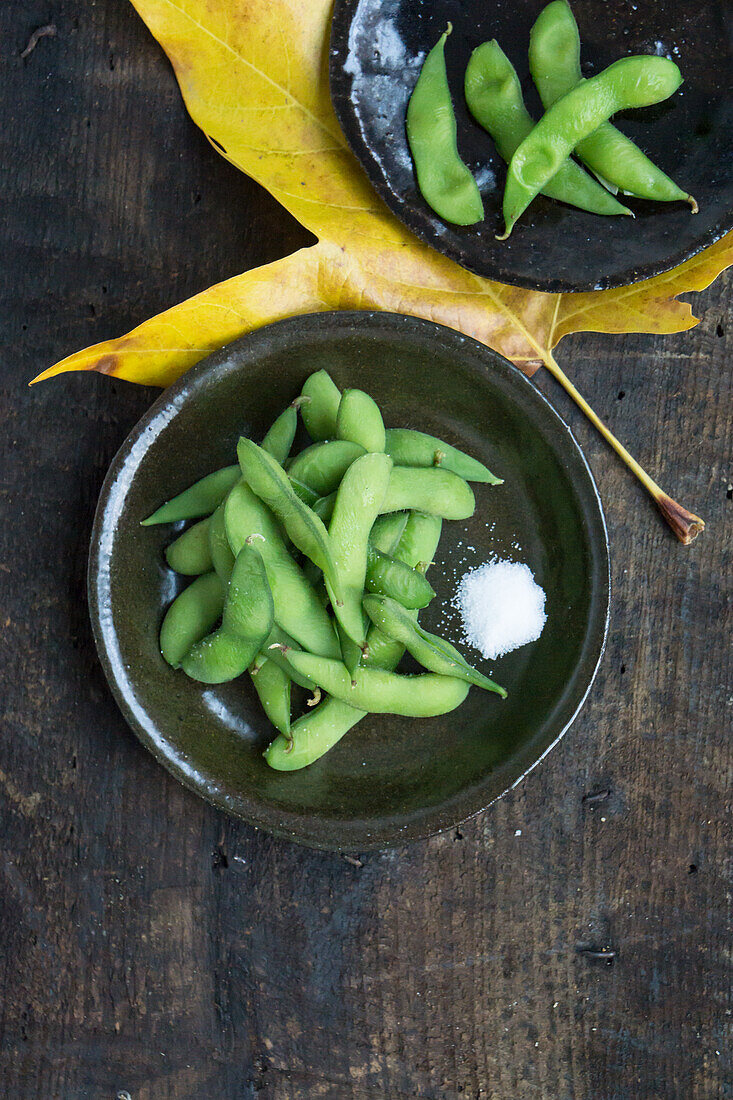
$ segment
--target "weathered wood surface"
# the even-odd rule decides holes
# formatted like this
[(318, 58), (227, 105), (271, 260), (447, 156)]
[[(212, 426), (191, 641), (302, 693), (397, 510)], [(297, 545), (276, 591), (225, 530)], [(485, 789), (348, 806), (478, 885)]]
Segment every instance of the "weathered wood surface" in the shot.
[[(0, 5), (2, 310), (0, 582), (2, 586), (0, 788), (2, 933), (0, 1095), (15, 1100), (244, 1100), (427, 1098), (437, 1100), (718, 1100), (730, 1097), (730, 739), (733, 709), (730, 657), (731, 402), (729, 280), (724, 278), (695, 302), (703, 323), (690, 334), (666, 339), (583, 337), (562, 344), (561, 359), (597, 409), (669, 491), (708, 519), (708, 531), (684, 550), (665, 532), (642, 493), (549, 380), (537, 379), (576, 430), (597, 476), (608, 513), (613, 559), (613, 613), (608, 651), (590, 701), (562, 745), (512, 794), (455, 833), (360, 861), (300, 850), (226, 819), (177, 785), (134, 740), (114, 706), (95, 658), (84, 599), (86, 546), (96, 496), (111, 455), (154, 394), (104, 377), (69, 377), (28, 391), (25, 381), (65, 352), (117, 333), (216, 280), (306, 244), (305, 235), (268, 196), (217, 157), (186, 116), (167, 63), (126, 0), (6, 0)], [(49, 22), (58, 30), (20, 59), (32, 31)]]

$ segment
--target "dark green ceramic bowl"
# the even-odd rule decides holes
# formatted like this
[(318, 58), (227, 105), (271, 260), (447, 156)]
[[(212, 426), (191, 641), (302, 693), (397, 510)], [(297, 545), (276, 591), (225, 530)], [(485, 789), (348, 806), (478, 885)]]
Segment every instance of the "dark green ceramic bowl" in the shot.
[[(486, 807), (530, 770), (569, 727), (590, 688), (605, 644), (609, 599), (609, 561), (604, 517), (591, 473), (570, 431), (532, 384), (508, 362), (485, 347), (446, 328), (406, 316), (364, 312), (323, 314), (295, 318), (264, 328), (209, 357), (162, 394), (123, 444), (104, 482), (93, 529), (89, 573), (90, 610), (101, 661), (123, 714), (139, 738), (179, 780), (219, 807), (277, 835), (320, 848), (358, 850), (393, 845), (449, 828)], [(363, 386), (379, 403), (388, 426), (414, 426), (460, 445), (506, 480), (501, 487), (476, 486), (477, 511), (467, 524), (447, 523), (431, 577), (438, 596), (422, 621), (458, 637), (456, 617), (449, 607), (458, 575), (493, 554), (527, 562), (547, 594), (548, 621), (540, 639), (489, 665), (467, 648), (465, 653), (509, 689), (507, 701), (473, 688), (461, 708), (440, 718), (419, 721), (389, 716), (367, 717), (319, 762), (299, 772), (279, 773), (268, 768), (261, 753), (274, 735), (246, 678), (216, 687), (199, 686), (165, 664), (158, 650), (158, 631), (164, 609), (179, 587), (162, 553), (174, 533), (169, 527), (140, 527), (140, 521), (162, 501), (212, 469), (232, 461), (240, 432), (260, 440), (273, 419), (299, 392), (306, 375), (324, 366), (340, 386)]]

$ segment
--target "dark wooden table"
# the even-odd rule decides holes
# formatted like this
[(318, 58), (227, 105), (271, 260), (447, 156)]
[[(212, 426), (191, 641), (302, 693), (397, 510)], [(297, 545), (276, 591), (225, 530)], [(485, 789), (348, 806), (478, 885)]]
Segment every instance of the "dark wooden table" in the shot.
[[(26, 380), (63, 354), (126, 329), (216, 281), (307, 244), (307, 236), (265, 193), (215, 155), (187, 117), (166, 60), (126, 0), (5, 0), (0, 6), (1, 338), (2, 582), (0, 791), (2, 936), (0, 1096), (13, 1100), (297, 1100), (302, 1097), (341, 1100), (716, 1100), (731, 1097), (729, 929), (731, 675), (731, 347), (726, 276), (695, 301), (700, 327), (674, 338), (584, 336), (562, 344), (561, 359), (595, 407), (670, 492), (705, 517), (709, 528), (691, 548), (681, 548), (664, 529), (641, 491), (548, 377), (536, 379), (578, 434), (599, 482), (610, 528), (614, 587), (609, 648), (589, 703), (560, 747), (513, 793), (453, 833), (394, 851), (347, 859), (278, 842), (209, 808), (173, 781), (129, 733), (106, 688), (91, 640), (84, 591), (87, 541), (96, 497), (110, 457), (155, 393), (104, 377), (72, 376), (28, 390)], [(30, 32), (49, 22), (57, 29), (21, 60)]]

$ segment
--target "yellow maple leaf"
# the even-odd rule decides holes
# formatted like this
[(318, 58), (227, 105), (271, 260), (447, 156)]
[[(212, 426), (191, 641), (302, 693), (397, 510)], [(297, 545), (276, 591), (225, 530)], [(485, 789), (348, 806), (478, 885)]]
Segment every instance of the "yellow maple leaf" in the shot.
[[(733, 259), (733, 233), (669, 273), (618, 290), (570, 295), (540, 293), (501, 284), (476, 276), (416, 239), (381, 203), (346, 144), (331, 106), (327, 76), (331, 0), (131, 0), (170, 58), (190, 115), (224, 157), (260, 183), (318, 238), (318, 243), (281, 260), (227, 280), (145, 322), (126, 335), (73, 354), (40, 375), (37, 381), (69, 370), (97, 370), (141, 383), (166, 385), (207, 354), (259, 326), (294, 314), (333, 309), (380, 309), (422, 316), (469, 334), (508, 357), (530, 375), (541, 363), (548, 367), (633, 469), (633, 459), (601, 424), (557, 365), (551, 350), (563, 336), (579, 331), (672, 333), (696, 324), (689, 305), (675, 300), (681, 292), (704, 289)], [(658, 488), (639, 467), (635, 469), (659, 504)]]

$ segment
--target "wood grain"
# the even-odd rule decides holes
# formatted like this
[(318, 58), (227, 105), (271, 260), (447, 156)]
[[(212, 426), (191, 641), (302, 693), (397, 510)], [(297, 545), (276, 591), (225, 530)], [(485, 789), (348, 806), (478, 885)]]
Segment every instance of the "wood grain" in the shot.
[[(154, 395), (103, 377), (70, 377), (28, 391), (25, 381), (66, 352), (119, 332), (217, 280), (296, 249), (308, 238), (269, 197), (217, 157), (188, 119), (166, 61), (125, 0), (6, 0), (0, 7), (0, 163), (3, 175), (0, 414), (0, 584), (2, 588), (0, 790), (0, 1022), (0, 1094), (14, 1100), (300, 1100), (537, 1100), (730, 1100), (730, 911), (731, 549), (730, 282), (724, 277), (695, 303), (703, 324), (680, 337), (581, 337), (562, 344), (561, 360), (596, 409), (670, 493), (705, 517), (709, 529), (690, 549), (674, 543), (642, 493), (549, 379), (536, 379), (573, 426), (597, 476), (607, 511), (613, 558), (613, 612), (608, 652), (590, 701), (564, 742), (517, 790), (456, 832), (396, 851), (347, 860), (277, 842), (221, 815), (178, 786), (133, 739), (112, 702), (93, 651), (84, 597), (86, 547), (97, 491), (116, 447)], [(57, 27), (21, 59), (34, 29)]]

